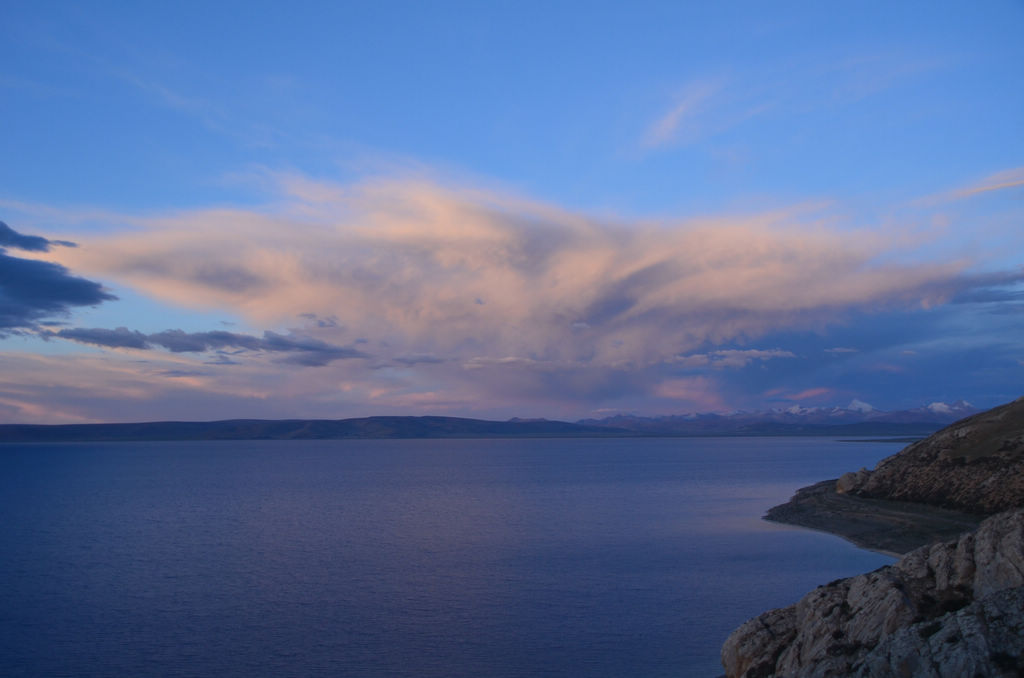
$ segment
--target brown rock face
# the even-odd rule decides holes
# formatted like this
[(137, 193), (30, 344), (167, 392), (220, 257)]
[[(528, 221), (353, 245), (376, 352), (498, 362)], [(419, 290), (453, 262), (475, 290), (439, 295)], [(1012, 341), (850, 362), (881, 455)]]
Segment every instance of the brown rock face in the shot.
[(745, 623), (728, 638), (721, 652), (727, 678), (875, 676), (904, 676), (911, 678), (969, 676), (1018, 676), (1024, 674), (1024, 517), (1024, 509), (1002, 513), (985, 520), (975, 532), (964, 534), (956, 541), (925, 546), (909, 553), (894, 565), (820, 587), (789, 608), (770, 611)]
[(1015, 401), (960, 421), (880, 462), (874, 470), (844, 474), (837, 486), (837, 491), (858, 496), (916, 502), (957, 509), (979, 514), (989, 514), (1024, 506), (1024, 397)]

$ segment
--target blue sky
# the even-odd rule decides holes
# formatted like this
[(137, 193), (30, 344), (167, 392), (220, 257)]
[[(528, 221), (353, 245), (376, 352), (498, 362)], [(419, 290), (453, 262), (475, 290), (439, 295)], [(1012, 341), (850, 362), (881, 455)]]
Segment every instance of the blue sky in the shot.
[(0, 154), (1, 265), (0, 420), (34, 422), (415, 414), (579, 418), (619, 412), (660, 413), (845, 404), (856, 398), (887, 410), (961, 398), (986, 407), (1021, 395), (1024, 367), (1024, 6), (1020, 2), (796, 3), (257, 3), (20, 3), (9, 3), (0, 30)]

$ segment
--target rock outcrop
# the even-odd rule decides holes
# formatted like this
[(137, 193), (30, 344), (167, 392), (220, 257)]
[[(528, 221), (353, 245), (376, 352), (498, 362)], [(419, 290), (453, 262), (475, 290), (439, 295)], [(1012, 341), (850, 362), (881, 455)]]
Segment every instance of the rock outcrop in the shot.
[(1013, 402), (964, 419), (882, 461), (871, 472), (865, 469), (845, 474), (837, 481), (836, 491), (856, 496), (927, 504), (987, 515), (1024, 505), (1024, 397)]
[[(896, 564), (820, 587), (790, 607), (769, 611), (741, 625), (723, 645), (722, 659), (728, 678), (824, 678), (835, 676), (930, 678), (1024, 676), (1024, 435), (1024, 397), (1013, 402), (960, 421), (880, 462), (875, 469), (847, 473), (837, 480), (802, 489), (789, 503), (769, 511), (769, 519), (833, 531), (862, 544), (897, 550), (987, 515), (978, 528), (952, 541), (927, 544), (908, 552)], [(888, 542), (883, 532), (893, 532)]]
[(1024, 510), (1014, 510), (986, 519), (976, 531), (964, 534), (958, 540), (917, 548), (893, 565), (817, 588), (791, 607), (769, 611), (745, 623), (730, 636), (722, 648), (722, 661), (729, 678), (872, 676), (939, 677), (1024, 676), (1024, 522)]

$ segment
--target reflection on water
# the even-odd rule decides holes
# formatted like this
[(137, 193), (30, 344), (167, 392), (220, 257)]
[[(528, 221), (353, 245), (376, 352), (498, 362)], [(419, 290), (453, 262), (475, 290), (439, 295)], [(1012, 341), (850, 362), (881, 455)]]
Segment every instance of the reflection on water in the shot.
[(218, 442), (0, 446), (0, 675), (13, 676), (64, 675), (377, 676), (717, 676), (719, 644), (733, 627), (762, 610), (790, 603), (817, 584), (877, 567), (891, 560), (826, 535), (761, 522), (763, 510), (788, 498), (797, 487), (873, 463), (897, 450), (900, 444), (842, 443), (819, 439), (705, 439)]

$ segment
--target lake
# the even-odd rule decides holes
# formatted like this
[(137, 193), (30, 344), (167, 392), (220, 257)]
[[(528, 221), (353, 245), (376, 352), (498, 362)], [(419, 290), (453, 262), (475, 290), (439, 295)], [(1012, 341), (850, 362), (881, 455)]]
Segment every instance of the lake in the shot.
[(844, 442), (821, 438), (681, 438), (673, 439), (391, 440), (0, 444), (0, 676), (139, 676), (552, 677), (705, 677), (720, 676), (719, 646), (733, 628), (764, 610), (789, 604), (817, 585), (893, 562), (886, 556), (856, 548), (837, 537), (760, 521), (765, 509), (784, 501), (799, 487), (874, 463), (900, 449), (903, 443)]

